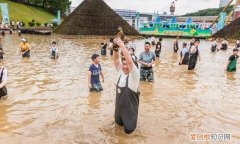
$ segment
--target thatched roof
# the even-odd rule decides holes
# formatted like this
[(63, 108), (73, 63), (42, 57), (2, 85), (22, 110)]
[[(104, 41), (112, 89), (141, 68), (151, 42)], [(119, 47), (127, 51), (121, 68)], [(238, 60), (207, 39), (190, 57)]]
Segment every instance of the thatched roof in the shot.
[(84, 0), (75, 10), (75, 11), (70, 14), (54, 32), (59, 34), (72, 35), (80, 34), (81, 35), (116, 35), (119, 27), (120, 26), (122, 27), (123, 31), (126, 35), (139, 35), (139, 33), (132, 27), (120, 16), (114, 11), (102, 0)]
[(221, 30), (214, 34), (212, 37), (217, 38), (225, 38), (236, 39), (240, 37), (240, 18), (237, 18), (237, 19), (225, 27)]

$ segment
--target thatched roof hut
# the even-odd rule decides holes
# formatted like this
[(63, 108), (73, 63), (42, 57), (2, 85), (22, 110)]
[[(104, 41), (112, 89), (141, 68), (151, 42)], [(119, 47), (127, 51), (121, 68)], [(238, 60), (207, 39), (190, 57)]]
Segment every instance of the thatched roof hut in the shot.
[(237, 19), (228, 25), (224, 27), (224, 28), (213, 35), (212, 37), (217, 38), (223, 38), (236, 39), (240, 38), (240, 18), (237, 18)]
[(123, 31), (126, 35), (136, 36), (140, 34), (132, 27), (120, 16), (114, 11), (102, 0), (84, 0), (75, 10), (74, 12), (70, 14), (54, 32), (59, 34), (72, 35), (78, 35), (76, 34), (85, 35), (116, 35), (119, 27), (120, 26), (122, 27)]

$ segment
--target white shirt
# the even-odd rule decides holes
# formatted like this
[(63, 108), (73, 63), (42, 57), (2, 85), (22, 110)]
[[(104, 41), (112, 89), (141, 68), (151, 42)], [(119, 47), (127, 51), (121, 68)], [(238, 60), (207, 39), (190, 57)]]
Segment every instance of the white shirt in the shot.
[(189, 52), (188, 48), (186, 47), (184, 47), (181, 52), (182, 52), (182, 56), (183, 56), (188, 52)]
[(4, 68), (3, 72), (2, 81), (7, 81), (7, 69), (3, 67), (1, 67), (0, 70), (0, 77), (1, 75), (2, 69)]
[[(134, 65), (136, 64), (133, 64), (133, 68), (131, 72), (129, 73), (128, 84), (128, 88), (134, 91), (134, 92), (138, 92), (138, 89), (140, 81), (140, 73), (139, 69)], [(124, 87), (126, 86), (126, 82), (128, 75), (124, 74), (124, 72), (122, 70), (121, 64), (120, 64), (117, 69), (118, 74), (117, 75), (119, 80), (120, 75), (121, 76), (118, 86), (120, 87)]]
[(57, 54), (58, 50), (57, 47), (51, 47), (50, 52), (55, 51)]

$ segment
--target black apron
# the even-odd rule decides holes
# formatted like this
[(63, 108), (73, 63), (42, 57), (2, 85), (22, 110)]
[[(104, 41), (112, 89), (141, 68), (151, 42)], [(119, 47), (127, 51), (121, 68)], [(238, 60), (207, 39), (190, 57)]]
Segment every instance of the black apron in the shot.
[(188, 49), (192, 49), (191, 48), (194, 44), (194, 42), (190, 42), (189, 46), (190, 44), (190, 48)]
[(107, 47), (107, 43), (106, 45), (105, 43), (101, 49), (101, 55), (106, 55), (107, 51), (106, 52)]
[(236, 46), (236, 48), (240, 48), (240, 43), (237, 43)]
[(110, 50), (110, 54), (112, 57), (113, 53), (113, 48), (111, 48)]
[(134, 55), (134, 59), (132, 56), (132, 59), (136, 67), (139, 68), (138, 65), (137, 57), (136, 57), (134, 53), (133, 57)]
[(138, 114), (139, 100), (140, 93), (139, 92), (137, 93), (128, 88), (128, 82), (129, 76), (127, 77), (126, 82), (126, 86), (124, 87), (119, 87), (118, 85), (121, 77), (120, 75), (116, 88), (116, 94), (115, 113), (115, 122), (119, 125), (124, 126), (124, 129), (127, 134), (129, 134), (133, 132), (136, 129), (137, 123)]
[(195, 53), (191, 54), (190, 55), (189, 59), (188, 70), (193, 70), (195, 67), (197, 63), (197, 59), (199, 54), (198, 48)]
[[(155, 53), (156, 57), (160, 57), (161, 47), (162, 47), (161, 44), (157, 44), (155, 49)], [(157, 47), (160, 46), (160, 48)]]
[(217, 49), (217, 45), (212, 45), (211, 50), (213, 52), (215, 52)]
[(178, 41), (176, 41), (174, 45), (174, 52), (177, 52), (179, 48)]
[(101, 50), (101, 55), (106, 55), (106, 48), (104, 46)]
[[(189, 59), (189, 52), (186, 52), (183, 59), (182, 64), (184, 65), (188, 65)], [(183, 56), (181, 51), (181, 53), (181, 59)]]
[[(7, 90), (6, 86), (2, 86), (4, 87), (0, 88), (0, 99), (2, 96), (6, 96), (8, 93), (7, 94)], [(2, 83), (2, 80), (4, 68), (3, 67), (0, 75), (0, 83)]]
[(227, 50), (228, 45), (226, 44), (222, 44), (222, 46), (221, 50)]

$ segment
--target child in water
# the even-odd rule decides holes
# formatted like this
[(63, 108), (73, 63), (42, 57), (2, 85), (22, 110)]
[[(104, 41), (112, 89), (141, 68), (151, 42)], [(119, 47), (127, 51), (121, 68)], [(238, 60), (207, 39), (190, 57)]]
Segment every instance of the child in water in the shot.
[(89, 68), (88, 77), (88, 85), (91, 93), (92, 92), (99, 92), (103, 90), (102, 85), (100, 81), (100, 74), (102, 78), (102, 82), (104, 82), (104, 77), (102, 71), (102, 69), (100, 63), (100, 58), (98, 54), (93, 54), (91, 58), (93, 62), (90, 66)]
[(56, 45), (56, 44), (55, 40), (53, 43), (52, 41), (52, 46), (50, 50), (50, 54), (52, 59), (57, 59), (58, 57), (58, 49)]
[(162, 45), (162, 38), (159, 38), (159, 42), (158, 40), (155, 50), (155, 54), (158, 59), (160, 56)]
[(230, 56), (229, 59), (228, 63), (226, 67), (226, 70), (229, 72), (235, 72), (237, 68), (237, 59), (239, 58), (238, 53), (239, 51), (236, 47), (233, 51), (233, 55)]
[(228, 46), (228, 42), (226, 38), (224, 38), (223, 42), (222, 40), (222, 45), (221, 50), (227, 50)]
[(188, 65), (189, 57), (189, 49), (187, 48), (187, 44), (185, 41), (183, 44), (183, 47), (180, 54), (181, 58), (179, 64), (180, 65)]
[(101, 44), (101, 55), (106, 55), (107, 49), (106, 51), (107, 47), (107, 43), (105, 38)]
[(211, 51), (211, 52), (215, 52), (218, 51), (217, 45), (218, 47), (216, 39), (213, 38), (212, 42)]
[(173, 45), (174, 49), (174, 53), (175, 51), (177, 53), (179, 49), (179, 36), (177, 36), (175, 40)]

